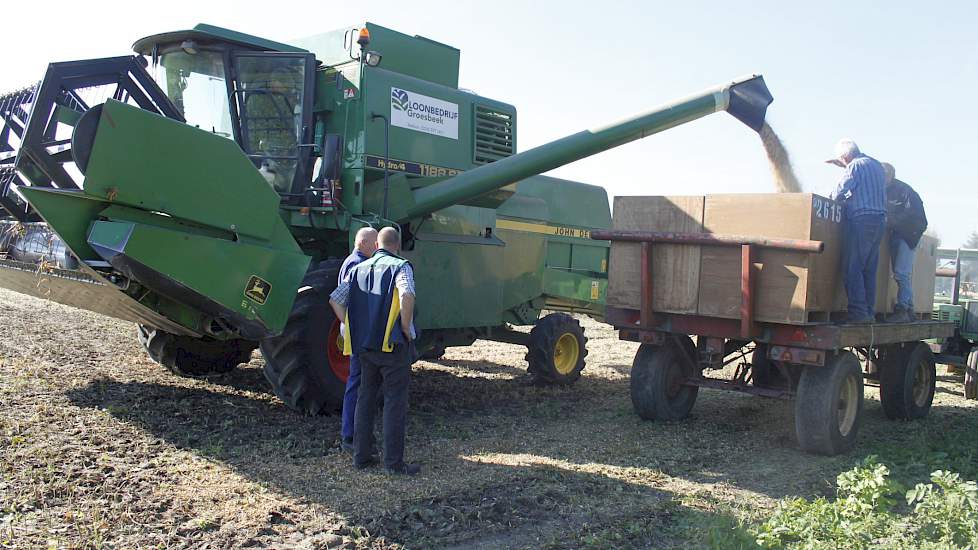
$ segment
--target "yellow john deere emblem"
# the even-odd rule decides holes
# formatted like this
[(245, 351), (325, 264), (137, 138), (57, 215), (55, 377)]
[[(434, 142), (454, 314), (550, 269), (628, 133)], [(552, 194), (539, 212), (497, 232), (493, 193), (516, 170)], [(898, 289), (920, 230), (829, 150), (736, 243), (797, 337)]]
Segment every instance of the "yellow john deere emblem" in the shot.
[(264, 304), (266, 301), (271, 290), (271, 285), (263, 279), (253, 274), (249, 280), (243, 295), (259, 304)]

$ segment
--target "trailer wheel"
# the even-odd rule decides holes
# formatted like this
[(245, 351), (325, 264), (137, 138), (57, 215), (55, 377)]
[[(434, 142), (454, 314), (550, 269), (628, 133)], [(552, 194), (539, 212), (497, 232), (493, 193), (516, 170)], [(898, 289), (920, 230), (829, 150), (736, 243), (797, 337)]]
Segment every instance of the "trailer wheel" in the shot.
[(791, 381), (786, 379), (782, 372), (768, 356), (768, 346), (765, 344), (757, 344), (752, 354), (751, 365), (751, 379), (754, 386), (759, 387), (775, 389), (790, 389), (791, 385)]
[(186, 377), (199, 377), (230, 372), (240, 364), (249, 362), (253, 351), (257, 347), (256, 343), (243, 340), (231, 340), (225, 341), (176, 335), (142, 325), (138, 325), (137, 337), (151, 359), (176, 375)]
[(925, 417), (928, 413), (934, 397), (936, 380), (936, 366), (931, 352), (928, 346), (922, 342), (909, 344), (903, 348), (895, 347), (887, 352), (879, 373), (880, 387), (880, 399), (885, 414), (889, 419), (911, 420)]
[(539, 320), (530, 333), (525, 359), (528, 363), (528, 370), (536, 381), (547, 384), (566, 385), (573, 383), (579, 378), (585, 366), (584, 359), (588, 353), (586, 347), (587, 339), (578, 320), (564, 313), (552, 313)]
[(675, 340), (669, 340), (666, 344), (659, 346), (648, 344), (642, 344), (636, 354), (633, 363), (630, 378), (630, 391), (633, 407), (640, 418), (647, 420), (678, 420), (686, 417), (694, 405), (699, 387), (682, 385), (683, 379), (695, 375), (694, 368), (689, 363), (684, 354), (690, 358), (696, 358), (696, 349), (688, 335), (678, 338), (679, 345)]
[(308, 272), (302, 283), (283, 332), (278, 336), (265, 339), (259, 344), (265, 360), (264, 373), (276, 395), (291, 409), (304, 414), (312, 415), (336, 412), (341, 408), (346, 381), (349, 376), (349, 357), (342, 355), (340, 324), (328, 303), (329, 295), (336, 287), (341, 261), (330, 260), (320, 263), (318, 267)]
[(863, 382), (859, 361), (851, 352), (845, 351), (828, 358), (825, 366), (805, 366), (800, 379), (795, 406), (795, 419), (796, 435), (801, 448), (806, 451), (826, 455), (833, 455), (849, 451), (855, 444), (863, 410)]
[(964, 392), (965, 398), (971, 400), (978, 399), (978, 349), (970, 351), (965, 371), (964, 382)]

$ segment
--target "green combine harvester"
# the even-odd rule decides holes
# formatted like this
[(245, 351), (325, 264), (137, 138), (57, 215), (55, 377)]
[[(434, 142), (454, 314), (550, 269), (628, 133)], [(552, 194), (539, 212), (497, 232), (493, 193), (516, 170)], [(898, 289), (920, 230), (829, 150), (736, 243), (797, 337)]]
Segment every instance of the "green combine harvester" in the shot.
[[(604, 188), (539, 175), (554, 168), (724, 109), (757, 132), (772, 99), (760, 75), (740, 79), (607, 126), (586, 130), (518, 154), (515, 107), (458, 88), (459, 49), (369, 23), (285, 44), (208, 25), (146, 37), (133, 44), (138, 55), (50, 64), (40, 84), (0, 97), (0, 204), (6, 213), (0, 235), (0, 286), (134, 322), (149, 357), (178, 375), (197, 376), (227, 372), (261, 349), (269, 382), (286, 406), (311, 415), (339, 408), (349, 365), (338, 346), (339, 325), (326, 302), (358, 228), (396, 226), (417, 275), (419, 347), (429, 356), (482, 339), (527, 345), (528, 370), (540, 381), (559, 384), (575, 382), (584, 366), (586, 338), (571, 312), (603, 318), (609, 244), (588, 239), (591, 230), (611, 227), (609, 204)], [(535, 324), (529, 334), (510, 328)]]

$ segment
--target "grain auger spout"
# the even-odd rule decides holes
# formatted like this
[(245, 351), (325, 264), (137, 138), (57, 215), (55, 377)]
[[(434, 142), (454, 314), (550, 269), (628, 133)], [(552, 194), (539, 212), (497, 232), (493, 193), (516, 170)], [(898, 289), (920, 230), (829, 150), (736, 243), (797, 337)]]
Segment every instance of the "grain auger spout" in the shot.
[(414, 191), (414, 205), (406, 209), (405, 219), (421, 216), (486, 193), (534, 175), (543, 173), (567, 164), (720, 111), (726, 111), (752, 129), (759, 132), (764, 122), (767, 107), (774, 100), (761, 75), (754, 75), (718, 86), (609, 125), (585, 130), (526, 151), (473, 169), (438, 183)]

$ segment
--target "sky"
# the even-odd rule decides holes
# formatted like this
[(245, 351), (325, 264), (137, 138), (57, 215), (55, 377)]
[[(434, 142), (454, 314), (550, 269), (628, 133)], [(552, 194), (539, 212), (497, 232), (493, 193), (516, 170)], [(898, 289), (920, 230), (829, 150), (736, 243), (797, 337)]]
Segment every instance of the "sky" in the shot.
[[(804, 190), (828, 195), (839, 181), (840, 169), (824, 163), (841, 137), (853, 138), (865, 153), (894, 165), (898, 178), (911, 184), (923, 198), (931, 227), (947, 246), (958, 246), (978, 227), (978, 172), (966, 159), (978, 154), (978, 4), (967, 1), (930, 2), (892, 1), (748, 2), (568, 1), (373, 1), (346, 2), (170, 0), (161, 4), (87, 0), (22, 3), (4, 25), (6, 54), (0, 79), (0, 92), (14, 90), (41, 78), (47, 62), (125, 55), (136, 38), (206, 22), (282, 42), (368, 21), (451, 45), (461, 50), (460, 86), (518, 107), (518, 149), (522, 151), (583, 129), (598, 126), (746, 74), (762, 73), (775, 99), (767, 117), (788, 148)], [(554, 170), (551, 175), (604, 186), (610, 195), (661, 195), (775, 191), (759, 136), (725, 113), (720, 113)]]

